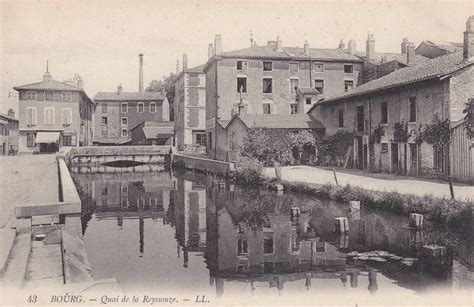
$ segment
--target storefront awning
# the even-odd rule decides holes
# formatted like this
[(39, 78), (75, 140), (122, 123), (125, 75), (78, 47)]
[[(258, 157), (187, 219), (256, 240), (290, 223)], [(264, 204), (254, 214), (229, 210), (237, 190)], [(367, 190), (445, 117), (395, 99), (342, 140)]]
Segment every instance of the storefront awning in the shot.
[(38, 132), (36, 136), (35, 143), (57, 143), (59, 140), (60, 132)]

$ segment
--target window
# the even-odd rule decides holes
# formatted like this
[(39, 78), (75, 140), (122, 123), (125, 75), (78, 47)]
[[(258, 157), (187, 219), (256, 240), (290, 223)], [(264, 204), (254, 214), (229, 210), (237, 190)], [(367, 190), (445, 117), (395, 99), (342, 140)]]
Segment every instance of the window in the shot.
[(62, 115), (61, 113), (62, 119), (62, 125), (64, 126), (68, 126), (72, 124), (72, 109), (70, 108), (62, 108)]
[(289, 63), (289, 66), (290, 72), (298, 72), (299, 68), (299, 67), (298, 63)]
[(101, 119), (101, 125), (107, 125), (107, 117), (106, 116), (102, 116)]
[(346, 92), (354, 87), (354, 81), (350, 80), (346, 80), (345, 82), (344, 80), (344, 84), (345, 92)]
[(324, 80), (315, 80), (315, 89), (317, 89), (321, 95), (322, 94), (324, 93)]
[(46, 99), (44, 100), (50, 101), (54, 101), (54, 92), (52, 91), (46, 91), (45, 93), (45, 97)]
[(273, 247), (273, 238), (264, 238), (264, 243), (263, 248), (264, 246), (264, 253), (266, 254), (273, 253), (274, 248)]
[(128, 124), (128, 118), (126, 117), (122, 117), (121, 120), (121, 125), (123, 126), (127, 126)]
[(381, 105), (381, 123), (383, 124), (387, 124), (388, 122), (388, 103), (386, 102), (382, 102)]
[(295, 104), (290, 104), (290, 114), (297, 114), (298, 112), (298, 104), (294, 103)]
[(65, 92), (64, 92), (59, 91), (55, 92), (55, 100), (58, 101), (65, 101)]
[(263, 62), (263, 71), (272, 71), (273, 69), (273, 67), (272, 62)]
[(40, 101), (44, 101), (45, 99), (45, 92), (43, 91), (37, 91), (36, 94), (36, 100)]
[(311, 98), (307, 98), (305, 99), (306, 105), (311, 105), (312, 103), (312, 99)]
[(27, 124), (28, 126), (32, 126), (36, 125), (37, 121), (37, 111), (36, 107), (27, 107), (26, 112), (27, 110)]
[(343, 109), (339, 109), (338, 112), (338, 126), (339, 128), (343, 128), (344, 126), (344, 111)]
[(150, 113), (156, 113), (156, 104), (155, 102), (151, 102), (149, 107), (150, 111)]
[(101, 194), (104, 195), (108, 195), (108, 189), (107, 185), (103, 185), (105, 186), (102, 186)]
[(238, 255), (247, 255), (248, 253), (248, 241), (243, 239), (239, 239), (238, 242)]
[(106, 129), (102, 129), (101, 132), (101, 136), (103, 137), (107, 137), (108, 135), (107, 130)]
[(247, 93), (247, 87), (246, 89), (247, 83), (247, 78), (243, 77), (238, 77), (237, 80), (237, 92), (240, 93)]
[(144, 104), (143, 102), (139, 102), (137, 105), (137, 113), (144, 113)]
[(73, 97), (72, 92), (65, 92), (65, 101), (72, 101), (73, 99)]
[(272, 93), (272, 79), (270, 78), (264, 78), (263, 81), (263, 93)]
[(409, 108), (409, 113), (410, 111), (409, 118), (410, 118), (409, 121), (412, 122), (416, 122), (417, 120), (417, 114), (416, 101), (416, 97), (410, 97)]
[(262, 104), (263, 108), (263, 114), (271, 114), (271, 108), (270, 103), (264, 103)]
[(128, 186), (127, 184), (123, 184), (121, 187), (121, 192), (124, 193), (128, 193)]
[(47, 125), (53, 125), (55, 121), (54, 107), (45, 107), (44, 110), (44, 124)]
[(231, 132), (229, 135), (228, 143), (228, 147), (230, 151), (234, 151), (236, 147), (235, 144), (235, 132)]
[(103, 104), (102, 107), (102, 113), (107, 113), (107, 104)]
[(347, 64), (345, 65), (344, 66), (344, 73), (353, 73), (353, 65)]
[(122, 137), (127, 137), (128, 136), (128, 132), (127, 129), (123, 129), (122, 127), (121, 134)]
[(388, 152), (388, 143), (381, 143), (381, 152), (384, 153)]
[(27, 133), (27, 147), (34, 147), (35, 145), (35, 134), (33, 133)]
[(242, 71), (242, 70), (246, 70), (247, 68), (247, 62), (245, 61), (237, 61), (237, 70)]
[(297, 79), (290, 79), (290, 92), (292, 95), (296, 95), (297, 93), (298, 86), (299, 84), (299, 80)]
[(123, 113), (127, 113), (128, 111), (128, 104), (127, 102), (123, 102), (122, 104), (121, 102), (121, 112)]
[(63, 146), (71, 146), (72, 144), (72, 136), (70, 135), (63, 135)]
[(206, 146), (206, 135), (203, 131), (201, 134), (201, 132), (199, 133), (195, 133), (194, 136), (194, 145), (197, 146)]
[(324, 64), (322, 63), (313, 63), (313, 71), (316, 72), (324, 72)]

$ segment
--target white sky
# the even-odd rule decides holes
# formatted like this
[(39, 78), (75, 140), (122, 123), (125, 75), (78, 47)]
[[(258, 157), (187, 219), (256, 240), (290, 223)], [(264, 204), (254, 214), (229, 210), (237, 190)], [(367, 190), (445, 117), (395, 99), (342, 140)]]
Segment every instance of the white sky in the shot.
[(249, 47), (250, 30), (259, 46), (280, 36), (284, 46), (303, 46), (306, 39), (313, 48), (336, 48), (340, 39), (356, 39), (358, 50), (365, 50), (365, 41), (368, 32), (374, 33), (377, 51), (400, 52), (400, 41), (406, 36), (417, 45), (424, 39), (462, 42), (466, 19), (473, 14), (473, 1), (466, 0), (450, 1), (283, 1), (203, 1), (101, 0), (36, 0), (26, 1), (1, 0), (1, 64), (0, 111), (5, 113), (10, 107), (18, 110), (17, 98), (8, 97), (10, 92), (15, 93), (13, 86), (41, 81), (47, 59), (53, 79), (60, 81), (70, 78), (77, 72), (84, 78), (86, 92), (91, 98), (99, 91), (115, 91), (118, 83), (122, 83), (125, 91), (138, 91), (138, 53), (144, 53), (144, 72), (145, 86), (151, 79), (158, 79), (175, 71), (176, 61), (185, 51), (188, 55), (189, 67), (199, 65), (207, 61), (207, 47), (217, 33), (222, 35), (224, 51)]

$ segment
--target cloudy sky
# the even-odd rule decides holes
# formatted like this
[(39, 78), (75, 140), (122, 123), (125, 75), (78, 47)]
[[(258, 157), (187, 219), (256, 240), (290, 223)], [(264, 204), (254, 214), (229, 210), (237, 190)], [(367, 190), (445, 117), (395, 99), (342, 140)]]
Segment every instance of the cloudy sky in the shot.
[(401, 39), (406, 36), (417, 45), (424, 39), (462, 42), (466, 18), (474, 12), (471, 0), (434, 1), (378, 1), (374, 0), (358, 1), (237, 1), (202, 1), (102, 0), (1, 0), (1, 14), (0, 65), (1, 70), (0, 111), (5, 113), (9, 108), (19, 109), (17, 98), (8, 93), (14, 93), (13, 86), (41, 81), (48, 59), (50, 72), (55, 80), (62, 81), (79, 72), (85, 82), (85, 90), (91, 98), (99, 91), (115, 91), (118, 83), (122, 83), (125, 91), (138, 91), (138, 53), (144, 53), (144, 72), (145, 84), (176, 70), (176, 60), (185, 52), (189, 55), (189, 67), (203, 64), (207, 59), (207, 47), (216, 33), (222, 35), (224, 51), (249, 47), (249, 37), (251, 30), (259, 46), (280, 36), (284, 46), (303, 46), (305, 39), (315, 48), (336, 48), (340, 39), (356, 39), (358, 50), (364, 50), (366, 36), (369, 32), (374, 34), (376, 42), (376, 51), (399, 52)]

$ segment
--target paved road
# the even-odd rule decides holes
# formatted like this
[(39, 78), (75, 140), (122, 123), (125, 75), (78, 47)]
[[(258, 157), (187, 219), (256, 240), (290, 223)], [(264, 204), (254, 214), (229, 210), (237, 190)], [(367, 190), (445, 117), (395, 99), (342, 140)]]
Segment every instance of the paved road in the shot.
[[(413, 194), (421, 196), (428, 194), (438, 197), (443, 197), (450, 198), (450, 192), (448, 184), (412, 179), (382, 179), (352, 174), (336, 172), (339, 185), (345, 185), (358, 186), (367, 189), (379, 191), (394, 191), (405, 194)], [(290, 166), (288, 167), (282, 167), (282, 179), (287, 181), (320, 184), (327, 184), (325, 183), (335, 184), (333, 172), (328, 170), (306, 166)], [(462, 186), (454, 185), (454, 192), (456, 199), (474, 199), (474, 186)], [(265, 168), (264, 173), (268, 178), (275, 177), (275, 173), (274, 168)]]
[(54, 153), (45, 155), (33, 155), (0, 157), (0, 229), (5, 227), (9, 219), (13, 216), (14, 208), (20, 206), (25, 206), (40, 203), (52, 203), (58, 201), (58, 171)]

